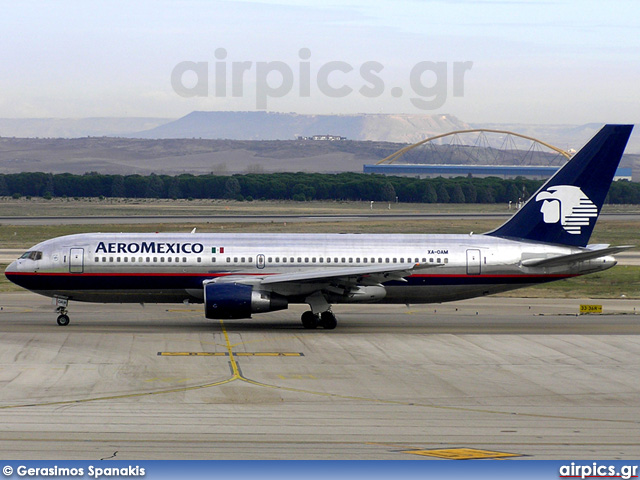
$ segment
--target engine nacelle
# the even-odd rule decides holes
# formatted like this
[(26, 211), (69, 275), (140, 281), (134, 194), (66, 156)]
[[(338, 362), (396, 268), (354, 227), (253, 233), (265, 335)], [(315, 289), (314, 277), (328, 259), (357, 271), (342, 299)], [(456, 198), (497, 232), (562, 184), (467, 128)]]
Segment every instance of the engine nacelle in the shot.
[(274, 293), (254, 290), (254, 286), (235, 283), (211, 283), (204, 286), (205, 317), (211, 319), (230, 319), (251, 318), (252, 313), (261, 313), (280, 310), (288, 308), (288, 300), (284, 297)]

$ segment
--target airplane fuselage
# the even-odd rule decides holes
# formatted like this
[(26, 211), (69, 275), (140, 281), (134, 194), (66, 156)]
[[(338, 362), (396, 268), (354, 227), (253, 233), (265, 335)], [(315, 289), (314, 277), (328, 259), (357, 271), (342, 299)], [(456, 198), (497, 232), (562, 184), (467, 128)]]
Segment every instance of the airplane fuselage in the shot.
[[(350, 291), (348, 295), (338, 291), (325, 290), (332, 303), (371, 302), (396, 303), (427, 303), (451, 301), (495, 293), (607, 269), (615, 265), (615, 258), (608, 256), (551, 267), (528, 267), (525, 260), (569, 255), (579, 252), (579, 248), (479, 235), (264, 234), (105, 234), (93, 233), (60, 237), (37, 244), (29, 251), (37, 253), (14, 261), (6, 270), (7, 277), (16, 284), (42, 295), (89, 302), (152, 303), (204, 302), (203, 282), (223, 277), (246, 278), (318, 271), (329, 272), (346, 268), (402, 266), (415, 269), (411, 275)], [(319, 286), (312, 283), (275, 285), (271, 291), (288, 298), (289, 303), (305, 303), (305, 298)]]

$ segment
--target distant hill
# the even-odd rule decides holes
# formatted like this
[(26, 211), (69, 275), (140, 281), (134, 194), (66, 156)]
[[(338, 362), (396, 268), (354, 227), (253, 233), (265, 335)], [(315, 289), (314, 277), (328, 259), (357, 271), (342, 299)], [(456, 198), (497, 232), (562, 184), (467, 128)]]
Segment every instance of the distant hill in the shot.
[(384, 142), (324, 141), (255, 141), (188, 139), (142, 139), (99, 137), (68, 139), (51, 139), (11, 138), (0, 138), (0, 173), (41, 172), (62, 173), (66, 172), (80, 174), (93, 171), (114, 174), (149, 174), (214, 173), (219, 174), (277, 172), (325, 172), (362, 171), (362, 164), (375, 162), (402, 148), (404, 144)]
[[(194, 139), (269, 140), (292, 140), (299, 136), (326, 134), (343, 136), (350, 140), (379, 141), (403, 143), (414, 143), (434, 135), (468, 128), (490, 128), (513, 131), (534, 137), (566, 150), (577, 149), (589, 140), (601, 127), (600, 122), (580, 125), (475, 123), (469, 124), (452, 115), (387, 114), (331, 115), (302, 115), (290, 113), (250, 112), (208, 112), (196, 111), (178, 119), (150, 117), (122, 117), (66, 118), (32, 118), (20, 119), (0, 118), (0, 138), (52, 138), (117, 137), (153, 139)], [(640, 126), (631, 136), (626, 153), (640, 153)]]
[(91, 136), (117, 136), (127, 134), (135, 131), (151, 129), (173, 120), (168, 118), (138, 117), (96, 117), (94, 118), (24, 118), (20, 119), (0, 118), (0, 137), (39, 138), (77, 138)]
[[(9, 138), (0, 138), (0, 173), (39, 172), (62, 173), (66, 172), (80, 174), (92, 171), (113, 174), (175, 174), (190, 173), (194, 174), (213, 173), (220, 174), (286, 172), (361, 172), (364, 164), (375, 163), (407, 145), (402, 143), (363, 141), (315, 141), (279, 140), (265, 141), (190, 139), (140, 139), (101, 137), (89, 137), (73, 139), (49, 139)], [(413, 150), (402, 159), (409, 163), (454, 163), (495, 164), (495, 153), (481, 147), (469, 147), (451, 150), (448, 145), (434, 147), (434, 152), (420, 152)], [(550, 159), (545, 153), (528, 156), (528, 164), (547, 164)], [(638, 165), (638, 155), (624, 155), (623, 165)], [(523, 151), (512, 157), (522, 159)]]
[(213, 112), (195, 111), (181, 118), (153, 128), (128, 135), (135, 138), (153, 138), (157, 139), (178, 138), (225, 139), (240, 140), (291, 140), (299, 136), (310, 136), (319, 134), (342, 135), (350, 140), (367, 140), (412, 143), (436, 134), (467, 128), (468, 124), (451, 115), (376, 114), (340, 115), (304, 115), (289, 113), (249, 112)]

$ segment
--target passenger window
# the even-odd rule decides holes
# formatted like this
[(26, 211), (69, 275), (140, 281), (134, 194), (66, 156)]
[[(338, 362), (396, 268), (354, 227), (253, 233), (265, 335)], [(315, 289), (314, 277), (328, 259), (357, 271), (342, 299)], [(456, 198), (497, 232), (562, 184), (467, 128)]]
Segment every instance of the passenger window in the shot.
[(390, 263), (390, 259), (389, 258), (385, 258), (385, 263)]
[(356, 263), (360, 263), (361, 259), (359, 257), (357, 258), (356, 259)]
[(437, 263), (441, 263), (441, 258), (438, 257), (437, 259)]
[(307, 257), (305, 257), (305, 263), (309, 263), (309, 258)]
[(269, 262), (267, 263), (272, 263), (272, 257), (268, 257), (267, 261)]
[(168, 257), (167, 260), (168, 263), (171, 263), (172, 261), (172, 257)]
[(280, 258), (279, 257), (275, 257), (275, 262), (278, 263), (280, 262)]
[(422, 258), (422, 263), (426, 263), (427, 261), (427, 259), (426, 258)]
[(290, 257), (290, 263), (294, 263), (295, 260), (294, 257)]
[(331, 258), (329, 257), (327, 257), (326, 261), (328, 262), (326, 263), (331, 263)]
[(231, 258), (229, 257), (227, 257), (226, 260), (227, 263), (230, 263), (231, 262)]
[(282, 261), (283, 263), (287, 263), (287, 257), (283, 257)]
[(157, 257), (153, 257), (153, 263), (157, 263)]
[(363, 263), (367, 263), (368, 261), (369, 260), (365, 257), (364, 259), (363, 257)]
[(298, 263), (302, 263), (302, 258), (300, 257), (298, 257), (297, 261)]
[(113, 257), (109, 257), (109, 262), (112, 263), (113, 263), (114, 259)]
[(393, 258), (393, 263), (397, 263), (397, 258)]
[(123, 259), (125, 263), (128, 263), (128, 257), (124, 257)]
[(102, 262), (107, 262), (107, 258), (106, 257), (102, 257)]
[(238, 257), (234, 257), (233, 263), (234, 262), (236, 265), (238, 262)]
[[(448, 262), (448, 258), (444, 258), (444, 263), (447, 264)], [(486, 261), (486, 256), (485, 259)]]
[(342, 263), (346, 263), (346, 260), (343, 256), (342, 261)]
[(324, 258), (322, 257), (319, 258), (319, 263), (323, 263), (324, 262)]
[(312, 259), (312, 263), (316, 263), (316, 257), (313, 257)]
[(334, 257), (334, 263), (338, 263), (338, 261), (339, 261), (337, 257)]
[(197, 263), (201, 263), (202, 260), (201, 257), (197, 257)]
[(353, 263), (353, 258), (349, 258), (349, 263)]
[[(383, 263), (383, 259), (382, 258), (378, 258), (378, 263)], [(388, 260), (387, 261), (388, 263)]]
[(94, 262), (99, 262), (99, 257), (95, 257), (94, 260)]
[(182, 260), (183, 263), (186, 263), (187, 262), (187, 258), (185, 257), (183, 257)]
[(215, 263), (216, 262), (216, 258), (214, 257), (212, 257), (211, 260), (212, 263)]
[(404, 263), (404, 258), (400, 258), (400, 263)]
[(131, 262), (134, 263), (136, 262), (136, 258), (135, 257), (131, 257)]
[(434, 263), (434, 259), (433, 258), (429, 258), (429, 263)]
[(253, 262), (253, 258), (251, 257), (248, 258), (248, 263), (252, 263)]
[(165, 257), (160, 257), (160, 262), (163, 263), (165, 262)]

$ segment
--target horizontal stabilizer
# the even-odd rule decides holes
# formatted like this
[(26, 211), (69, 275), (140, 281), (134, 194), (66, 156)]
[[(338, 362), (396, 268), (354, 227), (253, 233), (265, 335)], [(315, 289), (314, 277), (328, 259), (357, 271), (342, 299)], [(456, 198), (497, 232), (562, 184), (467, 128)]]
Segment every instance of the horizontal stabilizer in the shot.
[(596, 250), (586, 250), (579, 253), (567, 255), (563, 255), (550, 258), (538, 259), (529, 259), (522, 261), (522, 265), (528, 267), (549, 267), (565, 265), (571, 263), (589, 260), (615, 254), (634, 247), (635, 246), (622, 246), (598, 249)]

